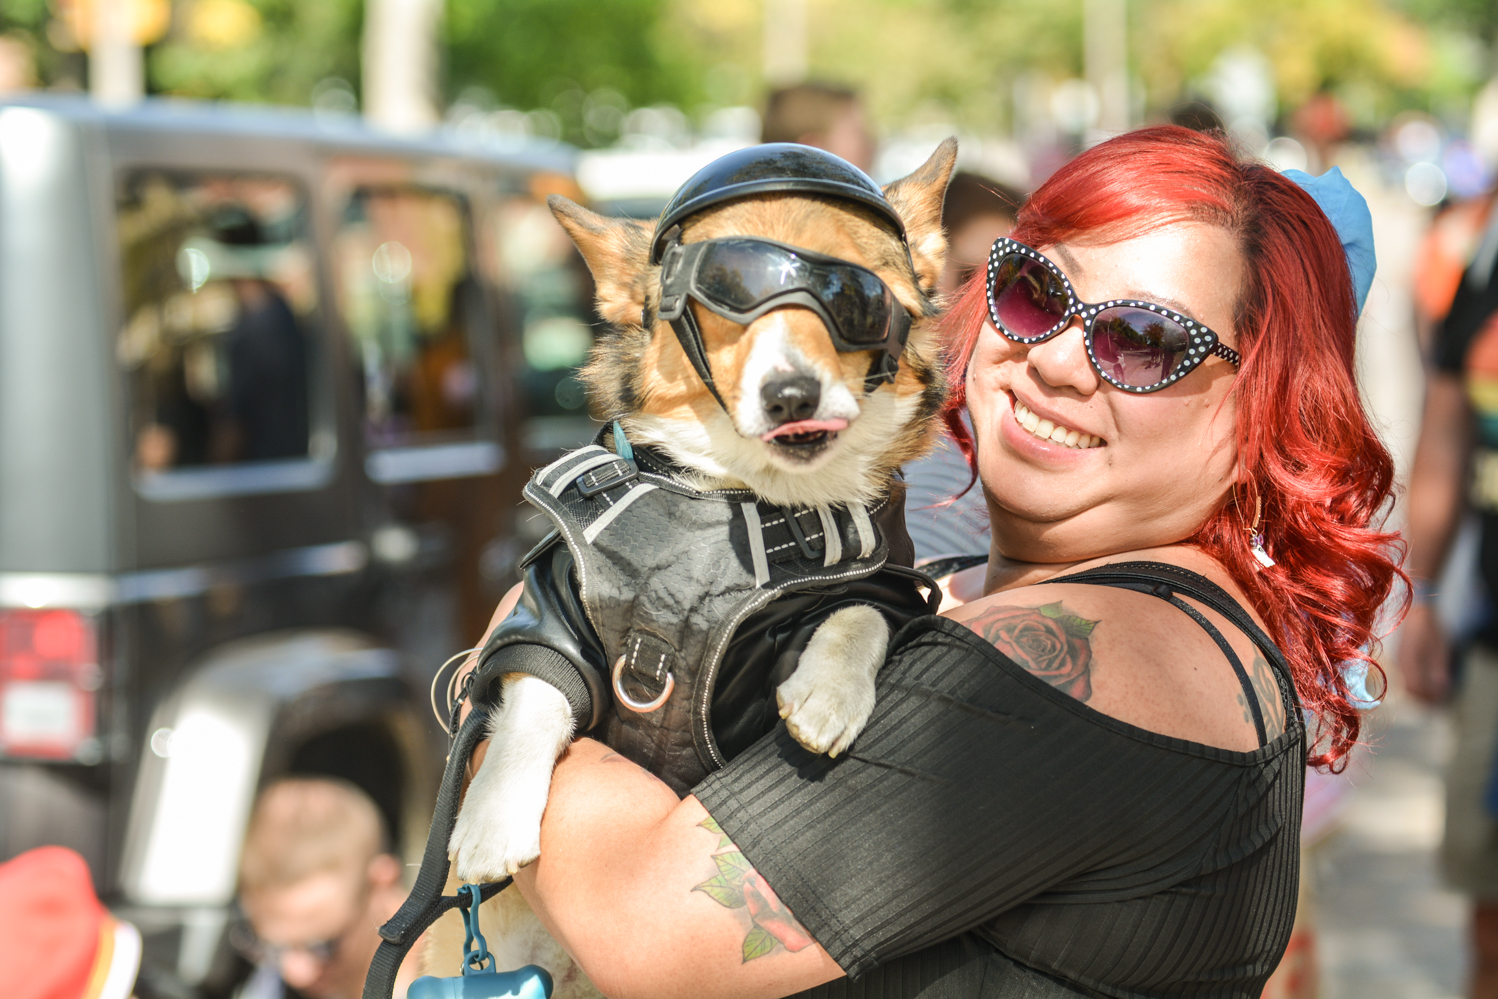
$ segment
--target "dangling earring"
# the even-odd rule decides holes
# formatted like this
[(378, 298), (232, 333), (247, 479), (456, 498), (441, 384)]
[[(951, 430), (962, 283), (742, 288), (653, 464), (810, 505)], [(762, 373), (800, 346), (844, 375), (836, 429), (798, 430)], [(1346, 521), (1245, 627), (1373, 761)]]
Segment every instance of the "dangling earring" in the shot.
[(1250, 536), (1250, 542), (1251, 552), (1262, 568), (1272, 567), (1277, 563), (1268, 553), (1264, 544), (1264, 537), (1259, 528), (1262, 510), (1260, 497), (1256, 492), (1255, 499), (1255, 514), (1253, 525), (1246, 529)]

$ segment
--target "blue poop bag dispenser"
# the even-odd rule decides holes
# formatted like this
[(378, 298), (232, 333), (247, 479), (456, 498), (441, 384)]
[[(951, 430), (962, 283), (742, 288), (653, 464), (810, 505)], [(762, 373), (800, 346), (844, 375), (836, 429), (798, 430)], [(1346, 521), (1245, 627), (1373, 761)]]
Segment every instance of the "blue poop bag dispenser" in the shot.
[(536, 965), (528, 965), (515, 971), (501, 972), (495, 970), (495, 961), (479, 928), (480, 893), (478, 885), (463, 885), (458, 894), (468, 898), (462, 905), (466, 933), (461, 977), (422, 976), (412, 983), (407, 994), (408, 999), (550, 999), (554, 988), (552, 978), (546, 970)]

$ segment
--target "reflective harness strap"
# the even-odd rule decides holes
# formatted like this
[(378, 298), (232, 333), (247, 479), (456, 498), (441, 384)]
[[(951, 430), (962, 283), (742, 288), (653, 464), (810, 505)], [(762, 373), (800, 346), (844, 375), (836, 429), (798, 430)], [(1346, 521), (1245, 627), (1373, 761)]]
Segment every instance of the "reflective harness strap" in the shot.
[[(365, 980), (363, 999), (391, 999), (396, 976), (403, 960), (417, 939), (436, 919), (454, 907), (466, 905), (467, 894), (448, 896), (442, 894), (449, 872), (448, 846), (461, 802), (462, 783), (470, 756), (484, 736), (488, 718), (484, 711), (474, 710), (458, 730), (451, 747), (440, 786), (421, 867), (410, 894), (397, 913), (378, 930), (382, 939)], [(480, 899), (487, 900), (511, 883), (510, 877), (479, 886)]]

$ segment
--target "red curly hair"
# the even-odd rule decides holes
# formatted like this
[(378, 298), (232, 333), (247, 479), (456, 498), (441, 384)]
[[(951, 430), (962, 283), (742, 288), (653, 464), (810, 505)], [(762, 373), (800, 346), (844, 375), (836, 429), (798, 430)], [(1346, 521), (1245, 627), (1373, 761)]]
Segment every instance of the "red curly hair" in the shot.
[[(1359, 737), (1361, 720), (1342, 673), (1346, 664), (1360, 662), (1384, 677), (1374, 658), (1380, 614), (1401, 571), (1403, 545), (1398, 535), (1379, 529), (1393, 497), (1393, 462), (1363, 409), (1356, 383), (1354, 353), (1357, 308), (1350, 271), (1335, 229), (1310, 195), (1270, 167), (1237, 159), (1223, 137), (1162, 125), (1125, 134), (1093, 147), (1060, 169), (1021, 207), (1012, 238), (1042, 248), (1085, 234), (1090, 241), (1121, 240), (1184, 221), (1213, 224), (1236, 237), (1248, 267), (1234, 322), (1243, 359), (1236, 382), (1239, 480), (1232, 496), (1186, 541), (1217, 560), (1237, 582), (1269, 627), (1290, 665), (1302, 702), (1319, 720), (1309, 763), (1339, 771)], [(961, 291), (944, 321), (952, 395), (944, 418), (951, 434), (972, 465), (972, 440), (963, 420), (966, 368), (987, 316), (985, 273), (981, 268)], [(1251, 553), (1248, 531), (1257, 503), (1262, 505), (1261, 530), (1277, 564), (1263, 571)]]

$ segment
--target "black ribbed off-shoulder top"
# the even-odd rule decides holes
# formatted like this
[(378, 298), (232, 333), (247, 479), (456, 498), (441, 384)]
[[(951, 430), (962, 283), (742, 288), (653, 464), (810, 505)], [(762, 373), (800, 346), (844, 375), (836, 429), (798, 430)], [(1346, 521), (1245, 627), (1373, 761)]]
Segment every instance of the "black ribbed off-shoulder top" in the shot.
[(872, 999), (971, 997), (1257, 997), (1283, 953), (1294, 921), (1306, 745), (1301, 713), (1283, 656), (1237, 604), (1209, 580), (1172, 566), (1134, 562), (1065, 577), (1066, 582), (1126, 586), (1168, 598), (1177, 593), (1215, 608), (1253, 639), (1276, 670), (1286, 710), (1287, 731), (1253, 752), (1230, 751), (1152, 733), (1102, 714), (1034, 677), (964, 626), (939, 618), (919, 619), (898, 633), (878, 681), (879, 704), (850, 753), (834, 761), (805, 751), (780, 728), (699, 785), (694, 793), (802, 923), (850, 976), (802, 995)]

